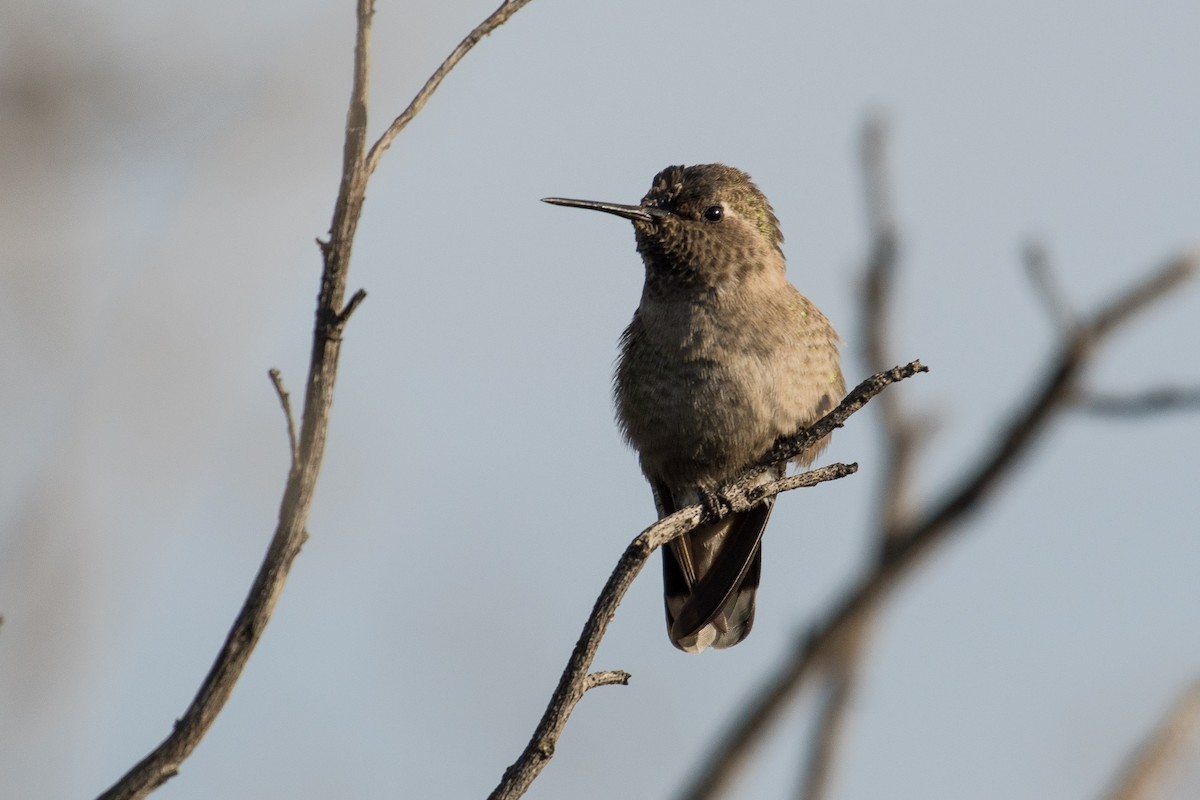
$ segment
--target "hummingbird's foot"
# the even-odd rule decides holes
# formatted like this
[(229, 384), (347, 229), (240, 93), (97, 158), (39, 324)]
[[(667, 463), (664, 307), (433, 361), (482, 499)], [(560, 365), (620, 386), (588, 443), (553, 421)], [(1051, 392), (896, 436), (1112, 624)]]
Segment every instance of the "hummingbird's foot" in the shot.
[(700, 489), (700, 497), (699, 501), (706, 515), (709, 515), (716, 521), (722, 520), (731, 509), (730, 503), (718, 494), (707, 489)]

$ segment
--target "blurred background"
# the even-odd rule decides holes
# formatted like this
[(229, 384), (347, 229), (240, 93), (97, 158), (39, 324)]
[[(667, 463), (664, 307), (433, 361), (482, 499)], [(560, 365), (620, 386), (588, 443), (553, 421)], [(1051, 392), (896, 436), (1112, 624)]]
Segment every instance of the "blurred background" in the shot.
[[(230, 702), (200, 747), (156, 797), (484, 797), (526, 743), (601, 586), (628, 541), (654, 518), (650, 492), (613, 426), (608, 384), (618, 336), (636, 305), (643, 276), (628, 223), (537, 203), (547, 194), (635, 203), (666, 164), (725, 161), (753, 174), (782, 219), (791, 278), (849, 338), (857, 331), (857, 286), (868, 244), (856, 146), (865, 116), (886, 113), (903, 250), (893, 349), (899, 362), (920, 357), (934, 372), (896, 387), (910, 409), (937, 415), (938, 434), (921, 463), (920, 492), (932, 492), (970, 463), (1039, 374), (1057, 335), (1020, 268), (1023, 245), (1041, 241), (1073, 306), (1086, 311), (1200, 238), (1200, 5), (1192, 2), (839, 2), (535, 2), (471, 53), (385, 157), (370, 186), (349, 285), (370, 292), (347, 329), (326, 460), (305, 545), (271, 623)], [(302, 395), (320, 264), (314, 237), (325, 236), (337, 187), (353, 37), (353, 3), (6, 2), (0, 10), (0, 629), (0, 796), (15, 798), (94, 797), (160, 741), (194, 694), (242, 601), (272, 532), (288, 459), (282, 414), (265, 372), (279, 366), (297, 402)], [(880, 618), (834, 785), (834, 798), (1094, 798), (1199, 667), (1200, 415), (1176, 413), (1133, 422), (1069, 415), (953, 543), (924, 565)], [(863, 563), (878, 470), (878, 430), (868, 411), (838, 433), (824, 460), (859, 461), (858, 476), (781, 498), (770, 530), (755, 634), (734, 650), (686, 657), (668, 644), (656, 558), (622, 605), (594, 667), (630, 670), (631, 686), (596, 689), (582, 701), (530, 798), (666, 797), (677, 791), (736, 708)], [(373, 29), (372, 140), (495, 1), (379, 3)], [(1200, 381), (1200, 288), (1191, 284), (1120, 333), (1101, 353), (1090, 385), (1115, 392)], [(791, 797), (809, 727), (805, 698), (735, 796)], [(1200, 769), (1178, 767), (1160, 797), (1196, 797)]]

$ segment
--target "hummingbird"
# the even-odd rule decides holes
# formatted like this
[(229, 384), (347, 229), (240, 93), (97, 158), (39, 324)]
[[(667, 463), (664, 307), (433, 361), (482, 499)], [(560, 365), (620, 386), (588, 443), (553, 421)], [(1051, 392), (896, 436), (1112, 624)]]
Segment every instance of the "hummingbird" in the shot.
[[(546, 203), (606, 212), (631, 221), (646, 275), (639, 305), (623, 335), (613, 381), (617, 423), (625, 439), (637, 452), (661, 518), (693, 503), (714, 503), (717, 491), (763, 457), (776, 440), (815, 423), (844, 397), (845, 386), (839, 363), (838, 335), (826, 317), (786, 279), (780, 224), (768, 200), (745, 172), (722, 164), (665, 167), (638, 205), (544, 197)], [(661, 550), (668, 638), (684, 652), (728, 648), (743, 640), (752, 628), (761, 569), (763, 532), (774, 504), (774, 496), (746, 511), (729, 514), (673, 540)], [(826, 437), (793, 460), (802, 467), (810, 464), (828, 442)], [(776, 464), (762, 476), (762, 483), (783, 476), (787, 463)]]

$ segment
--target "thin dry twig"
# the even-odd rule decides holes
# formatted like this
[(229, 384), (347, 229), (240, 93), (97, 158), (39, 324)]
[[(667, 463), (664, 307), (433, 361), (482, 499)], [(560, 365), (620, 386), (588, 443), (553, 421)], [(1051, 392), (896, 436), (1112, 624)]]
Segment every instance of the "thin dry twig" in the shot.
[(349, 318), (362, 302), (366, 299), (367, 295), (366, 291), (361, 288), (355, 292), (342, 310), (338, 314), (338, 320), (341, 325), (345, 325)]
[(281, 373), (277, 368), (271, 368), (268, 373), (276, 392), (285, 416), (290, 452), (290, 470), (296, 470), (299, 466), (299, 451), (295, 423), (290, 402), (290, 397), (284, 386)]
[(392, 123), (371, 149), (366, 160), (366, 175), (373, 174), (383, 154), (391, 145), (398, 135), (422, 109), (447, 75), (476, 44), (505, 22), (532, 0), (507, 0), (465, 37), (430, 77), (405, 110)]
[[(444, 76), (475, 43), (470, 36), (437, 71), (409, 107), (368, 153), (366, 135), (371, 22), (374, 12), (374, 0), (356, 0), (357, 23), (352, 84), (346, 124), (342, 173), (328, 240), (318, 242), (324, 261), (316, 312), (309, 372), (298, 441), (288, 399), (277, 372), (270, 373), (288, 418), (293, 460), (282, 499), (276, 530), (247, 597), (215, 661), (184, 715), (177, 720), (169, 737), (103, 794), (101, 800), (142, 798), (176, 774), (181, 763), (192, 752), (224, 706), (270, 618), (293, 561), (307, 537), (306, 524), (324, 451), (342, 334), (351, 315), (367, 295), (361, 289), (344, 303), (351, 252), (369, 177), (384, 150), (433, 93)], [(470, 35), (477, 39), (502, 23), (530, 0), (515, 0), (500, 9)]]
[(594, 672), (587, 675), (585, 679), (584, 692), (599, 686), (612, 685), (627, 685), (632, 676), (627, 672), (619, 670), (610, 670), (606, 671)]
[(1179, 754), (1187, 740), (1200, 728), (1200, 683), (1192, 683), (1172, 704), (1155, 729), (1129, 757), (1110, 789), (1104, 795), (1105, 800), (1149, 800), (1154, 790), (1161, 782), (1168, 767), (1178, 759)]
[[(571, 714), (585, 692), (595, 685), (589, 678), (589, 669), (605, 632), (626, 592), (655, 549), (704, 522), (714, 521), (715, 511), (697, 503), (660, 520), (637, 536), (624, 552), (602, 590), (588, 618), (548, 705), (529, 742), (520, 756), (504, 773), (490, 800), (513, 800), (523, 795), (554, 754), (556, 744)], [(790, 459), (837, 428), (889, 385), (928, 370), (917, 361), (883, 372), (865, 380), (832, 411), (806, 431), (779, 441), (773, 449), (768, 464)], [(732, 485), (722, 489), (718, 494), (734, 511), (745, 509), (778, 492), (840, 478), (855, 473), (857, 465), (835, 464), (779, 480), (755, 490), (755, 472), (750, 470)]]
[(964, 528), (958, 525), (981, 507), (984, 499), (1002, 483), (1057, 414), (1071, 407), (1071, 397), (1097, 343), (1180, 285), (1196, 271), (1196, 258), (1184, 255), (1152, 273), (1083, 320), (1061, 344), (1027, 403), (1016, 413), (995, 444), (941, 498), (897, 532), (877, 560), (832, 606), (830, 612), (800, 637), (793, 655), (765, 680), (755, 696), (748, 701), (726, 735), (701, 762), (703, 766), (680, 796), (686, 800), (714, 798), (725, 790), (812, 671), (843, 634), (878, 606), (930, 551)]

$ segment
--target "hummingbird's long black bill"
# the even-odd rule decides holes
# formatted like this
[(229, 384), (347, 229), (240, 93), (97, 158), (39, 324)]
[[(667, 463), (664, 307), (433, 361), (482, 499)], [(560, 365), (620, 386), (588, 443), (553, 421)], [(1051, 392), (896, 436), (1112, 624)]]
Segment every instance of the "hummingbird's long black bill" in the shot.
[(626, 219), (650, 222), (656, 221), (662, 217), (666, 216), (667, 212), (655, 207), (646, 207), (638, 205), (629, 205), (583, 200), (551, 197), (541, 199), (544, 202), (556, 205), (581, 208), (600, 211), (616, 215)]

